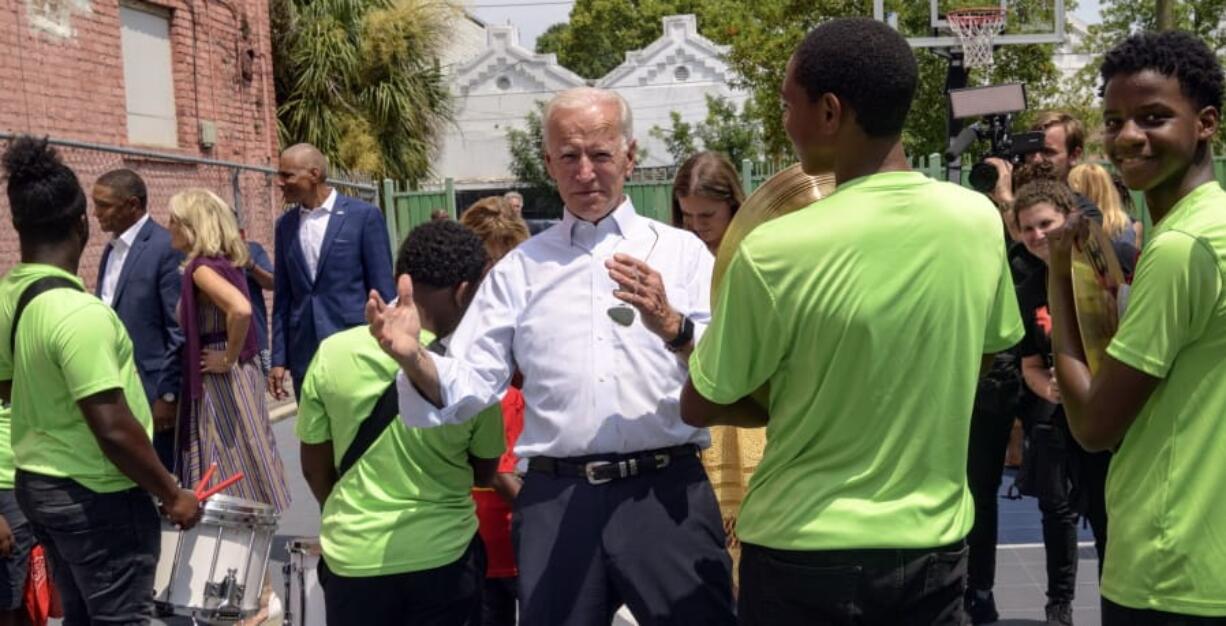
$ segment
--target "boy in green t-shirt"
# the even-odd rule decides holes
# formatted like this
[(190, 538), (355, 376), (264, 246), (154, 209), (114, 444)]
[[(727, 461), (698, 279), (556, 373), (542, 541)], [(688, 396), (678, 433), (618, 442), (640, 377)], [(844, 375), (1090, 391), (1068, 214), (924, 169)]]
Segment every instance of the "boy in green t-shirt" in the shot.
[[(174, 477), (162, 467), (151, 444), (151, 417), (134, 361), (132, 343), (113, 310), (84, 290), (75, 273), (89, 233), (85, 196), (75, 175), (44, 141), (22, 136), (11, 143), (2, 160), (8, 175), (7, 193), (21, 248), (21, 262), (0, 281), (0, 398), (12, 402), (11, 438), (16, 469), (15, 495), (38, 541), (46, 550), (55, 584), (62, 598), (66, 624), (106, 623), (147, 624), (151, 615), (154, 572), (159, 553), (161, 522), (151, 494), (160, 500), (162, 512), (173, 522), (187, 528), (197, 520), (200, 508), (192, 491), (180, 489)], [(30, 300), (13, 330), (19, 299), (28, 287), (46, 277), (62, 284)]]
[[(427, 429), (410, 428), (394, 416), (349, 470), (338, 476), (338, 466), (382, 395), (395, 381), (399, 365), (383, 351), (366, 326), (335, 334), (322, 343), (304, 379), (297, 426), (304, 476), (322, 509), (321, 540), (324, 563), (321, 572), (328, 623), (376, 626), (421, 623), (462, 626), (480, 616), (486, 560), (471, 493), (473, 485), (489, 486), (505, 447), (500, 409), (497, 404), (466, 423)], [(413, 278), (424, 343), (439, 337), (432, 350), (441, 350), (467, 308), (486, 269), (487, 257), (482, 242), (471, 230), (453, 221), (434, 221), (415, 228), (401, 245), (396, 262), (396, 276), (407, 273)]]
[[(783, 86), (784, 124), (806, 173), (834, 172), (837, 191), (815, 205), (760, 225), (741, 242), (727, 269), (710, 326), (690, 358), (690, 381), (682, 392), (682, 418), (691, 425), (767, 426), (767, 446), (744, 499), (736, 531), (742, 545), (738, 619), (747, 626), (784, 626), (823, 623), (904, 624), (962, 624), (966, 538), (972, 523), (973, 507), (966, 474), (970, 420), (977, 379), (990, 354), (1013, 346), (1023, 335), (999, 218), (986, 196), (910, 171), (900, 137), (918, 80), (917, 62), (907, 42), (885, 23), (868, 19), (835, 19), (814, 28), (791, 56)], [(769, 407), (755, 410), (746, 397), (766, 382), (770, 384)]]
[(1190, 34), (1173, 31), (1133, 35), (1107, 53), (1100, 70), (1104, 85), (1104, 148), (1129, 188), (1144, 192), (1154, 225), (1141, 254), (1125, 312), (1097, 372), (1090, 372), (1080, 337), (1071, 282), (1071, 249), (1081, 226), (1076, 217), (1051, 239), (1049, 298), (1053, 327), (1053, 354), (1060, 393), (1072, 433), (1088, 451), (1116, 449), (1107, 480), (1108, 537), (1102, 582), (1103, 624), (1226, 624), (1226, 471), (1226, 257), (1226, 194), (1215, 179), (1211, 143), (1220, 128), (1224, 73), (1212, 49)]

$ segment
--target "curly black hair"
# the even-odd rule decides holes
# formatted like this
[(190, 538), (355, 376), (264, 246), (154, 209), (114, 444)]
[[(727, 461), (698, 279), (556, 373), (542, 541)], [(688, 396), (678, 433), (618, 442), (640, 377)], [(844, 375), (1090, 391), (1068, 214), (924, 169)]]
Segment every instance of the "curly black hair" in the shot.
[(1221, 112), (1223, 100), (1223, 69), (1214, 52), (1200, 39), (1186, 32), (1177, 31), (1139, 33), (1131, 36), (1113, 48), (1105, 55), (1100, 71), (1102, 82), (1100, 96), (1104, 93), (1108, 82), (1117, 75), (1138, 73), (1149, 69), (1167, 76), (1175, 77), (1179, 82), (1183, 93), (1197, 104), (1198, 108), (1213, 107)]
[(456, 286), (463, 282), (476, 282), (480, 280), (488, 258), (482, 241), (472, 230), (452, 220), (427, 222), (413, 229), (402, 243), (398, 251), (395, 270), (397, 275), (408, 273), (416, 284), (422, 284), (437, 288), (448, 288)]
[(86, 211), (86, 197), (75, 173), (62, 162), (56, 150), (50, 146), (46, 138), (39, 139), (29, 136), (21, 136), (14, 139), (0, 159), (7, 174), (7, 194), (11, 210), (12, 223), (23, 241), (56, 242), (62, 241), (72, 232), (72, 227)]
[(898, 32), (883, 22), (869, 18), (842, 18), (828, 21), (811, 30), (793, 54), (793, 77), (803, 87), (812, 101), (827, 93), (833, 93), (855, 111), (858, 124), (870, 137), (892, 137), (901, 133), (918, 84), (918, 64), (911, 47)]

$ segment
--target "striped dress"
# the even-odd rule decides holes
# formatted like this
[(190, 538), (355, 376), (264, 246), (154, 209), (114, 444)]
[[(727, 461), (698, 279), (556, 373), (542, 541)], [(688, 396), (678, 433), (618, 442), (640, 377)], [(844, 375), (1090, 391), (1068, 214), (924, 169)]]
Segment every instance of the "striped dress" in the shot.
[[(182, 485), (194, 487), (213, 462), (218, 466), (210, 484), (215, 484), (237, 472), (243, 472), (244, 478), (223, 493), (271, 505), (279, 514), (288, 507), (291, 499), (269, 419), (264, 383), (257, 357), (234, 365), (227, 374), (203, 374), (203, 390), (201, 397), (193, 399), (187, 420), (180, 427), (188, 429), (179, 447), (178, 472)], [(202, 348), (221, 350), (226, 349), (224, 312), (206, 298), (197, 297), (197, 312)]]

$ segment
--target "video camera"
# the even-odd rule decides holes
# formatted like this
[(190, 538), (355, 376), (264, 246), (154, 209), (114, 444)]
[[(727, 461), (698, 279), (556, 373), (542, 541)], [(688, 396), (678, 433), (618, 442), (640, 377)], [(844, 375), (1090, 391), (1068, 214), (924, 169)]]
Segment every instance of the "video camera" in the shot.
[(951, 114), (954, 119), (983, 118), (967, 127), (951, 141), (945, 158), (953, 161), (976, 140), (987, 140), (989, 144), (989, 153), (972, 166), (969, 178), (971, 186), (982, 193), (990, 193), (996, 186), (999, 174), (995, 166), (986, 162), (987, 158), (1000, 158), (1016, 166), (1021, 164), (1026, 155), (1043, 149), (1045, 134), (1041, 131), (1012, 133), (1013, 115), (1026, 109), (1025, 87), (1020, 83), (951, 90), (949, 94)]

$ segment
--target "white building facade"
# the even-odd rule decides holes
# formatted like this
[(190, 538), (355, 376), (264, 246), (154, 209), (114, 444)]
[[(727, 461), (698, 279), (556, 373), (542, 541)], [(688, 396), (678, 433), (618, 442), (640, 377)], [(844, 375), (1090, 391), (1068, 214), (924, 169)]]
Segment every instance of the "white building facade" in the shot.
[(448, 127), (436, 172), (460, 183), (480, 184), (512, 181), (507, 133), (510, 128), (524, 128), (527, 113), (562, 90), (589, 84), (619, 92), (629, 103), (634, 116), (634, 133), (648, 157), (639, 164), (646, 167), (670, 165), (672, 160), (664, 144), (649, 136), (652, 126), (670, 127), (670, 111), (680, 112), (683, 121), (694, 124), (703, 121), (707, 115), (706, 95), (725, 97), (741, 108), (748, 95), (731, 87), (734, 77), (723, 58), (727, 50), (698, 34), (694, 15), (682, 15), (663, 18), (663, 35), (644, 49), (627, 53), (624, 62), (600, 80), (588, 81), (559, 65), (554, 55), (537, 54), (521, 46), (514, 26), (487, 26), (485, 48), (454, 68), (449, 78), (456, 101), (456, 123)]

